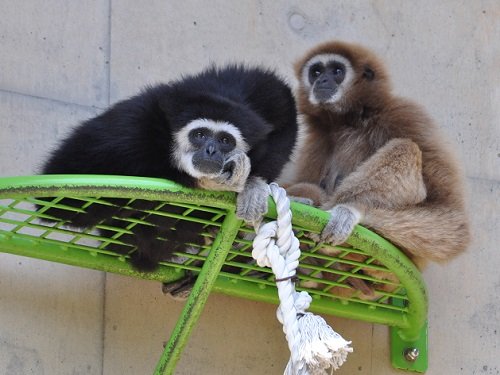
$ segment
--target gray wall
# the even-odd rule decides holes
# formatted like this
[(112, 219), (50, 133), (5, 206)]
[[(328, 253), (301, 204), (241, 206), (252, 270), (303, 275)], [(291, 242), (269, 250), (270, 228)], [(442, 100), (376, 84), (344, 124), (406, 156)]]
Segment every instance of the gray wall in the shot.
[[(144, 85), (177, 77), (182, 73), (198, 71), (210, 62), (247, 61), (275, 67), (293, 83), (292, 62), (316, 42), (337, 38), (364, 43), (383, 56), (391, 72), (396, 92), (422, 103), (452, 141), (465, 166), (475, 238), (468, 252), (446, 266), (431, 265), (424, 274), (430, 294), (430, 374), (500, 374), (500, 257), (499, 253), (500, 147), (500, 4), (498, 0), (398, 1), (229, 1), (134, 1), (0, 0), (0, 176), (35, 174), (48, 150), (78, 122), (96, 114), (109, 104), (135, 93)], [(9, 255), (0, 254), (0, 374), (150, 374), (182, 304), (163, 297), (158, 284)], [(177, 374), (281, 374), (288, 355), (280, 326), (275, 319), (273, 306), (213, 294), (178, 367)], [(346, 337), (352, 339), (355, 350), (338, 374), (390, 374), (387, 327), (328, 317), (329, 322)]]

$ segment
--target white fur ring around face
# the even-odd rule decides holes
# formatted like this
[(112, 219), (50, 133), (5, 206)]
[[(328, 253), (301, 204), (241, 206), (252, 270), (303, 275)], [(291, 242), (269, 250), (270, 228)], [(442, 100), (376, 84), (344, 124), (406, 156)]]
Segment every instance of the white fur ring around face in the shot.
[(346, 241), (354, 229), (354, 227), (361, 221), (361, 213), (356, 209), (350, 206), (344, 205), (338, 205), (329, 211), (331, 215), (330, 220), (324, 228), (321, 234), (321, 241), (327, 243), (334, 245), (338, 245)]

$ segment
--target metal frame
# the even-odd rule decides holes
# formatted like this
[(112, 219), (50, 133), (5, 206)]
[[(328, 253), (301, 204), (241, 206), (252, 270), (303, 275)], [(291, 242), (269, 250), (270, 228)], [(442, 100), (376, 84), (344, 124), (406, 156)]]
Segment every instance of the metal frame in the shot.
[[(122, 176), (69, 175), (48, 175), (4, 178), (0, 178), (0, 251), (35, 258), (87, 268), (165, 282), (179, 280), (187, 269), (199, 272), (196, 283), (156, 368), (155, 375), (172, 373), (192, 330), (201, 314), (209, 293), (213, 291), (249, 299), (274, 303), (278, 302), (276, 290), (271, 284), (260, 280), (252, 280), (249, 276), (232, 274), (220, 270), (226, 264), (231, 264), (231, 254), (234, 250), (238, 232), (244, 229), (243, 223), (235, 217), (235, 195), (231, 193), (189, 189), (168, 180)], [(24, 233), (18, 230), (20, 226), (40, 230), (37, 220), (44, 215), (19, 204), (30, 204), (43, 197), (103, 197), (143, 199), (197, 207), (201, 210), (213, 208), (221, 212), (220, 227), (200, 267), (165, 262), (155, 272), (143, 273), (133, 270), (123, 257), (102, 249), (77, 245), (77, 241), (64, 242), (50, 239), (45, 235)], [(359, 225), (347, 242), (353, 248), (339, 250), (356, 251), (365, 255), (383, 266), (397, 277), (402, 287), (396, 292), (385, 295), (383, 305), (355, 298), (332, 296), (325, 292), (307, 289), (313, 298), (311, 311), (391, 326), (391, 355), (393, 367), (422, 372), (427, 369), (427, 295), (421, 275), (412, 262), (401, 252), (386, 240)], [(319, 233), (329, 219), (328, 213), (308, 206), (292, 203), (294, 228), (299, 232), (310, 232)], [(362, 267), (379, 267), (367, 261), (340, 278), (360, 277), (356, 272)], [(274, 203), (270, 201), (270, 208), (267, 216), (270, 220), (276, 216)], [(77, 238), (82, 236), (77, 230), (63, 229)], [(336, 258), (321, 256), (322, 262), (334, 262)], [(9, 215), (21, 215), (25, 219), (11, 219)], [(311, 244), (302, 236), (301, 242)]]

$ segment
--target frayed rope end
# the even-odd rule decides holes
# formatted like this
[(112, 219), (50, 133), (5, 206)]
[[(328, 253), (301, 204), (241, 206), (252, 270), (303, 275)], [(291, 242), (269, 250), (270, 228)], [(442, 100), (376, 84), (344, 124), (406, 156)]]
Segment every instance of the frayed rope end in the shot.
[[(348, 354), (353, 352), (353, 348), (350, 346), (351, 342), (346, 340), (331, 328), (322, 317), (309, 313), (305, 313), (298, 320), (301, 342), (299, 347), (299, 351), (295, 367), (298, 363), (303, 364), (304, 369), (296, 369), (295, 373), (300, 374), (318, 375), (323, 374), (329, 369), (337, 370), (346, 360)], [(291, 366), (290, 362), (287, 367)]]

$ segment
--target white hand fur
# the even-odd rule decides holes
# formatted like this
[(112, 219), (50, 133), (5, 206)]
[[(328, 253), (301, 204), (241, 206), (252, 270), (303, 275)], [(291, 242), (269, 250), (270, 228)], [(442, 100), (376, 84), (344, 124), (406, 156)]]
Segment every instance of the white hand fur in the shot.
[(248, 223), (255, 224), (259, 223), (263, 215), (267, 213), (268, 207), (269, 188), (266, 182), (261, 177), (250, 177), (248, 180), (242, 192), (238, 194), (237, 203), (237, 208), (236, 213), (238, 217), (244, 220)]
[(340, 204), (335, 206), (334, 208), (328, 211), (331, 215), (330, 220), (324, 228), (320, 236), (321, 241), (334, 245), (338, 245), (346, 241), (356, 226), (360, 221), (362, 217), (361, 213), (355, 207)]

